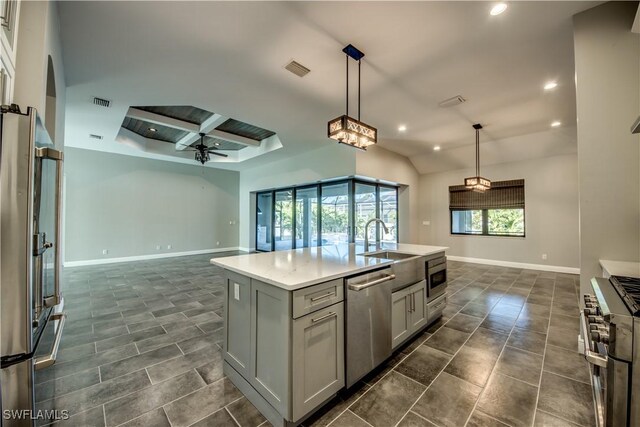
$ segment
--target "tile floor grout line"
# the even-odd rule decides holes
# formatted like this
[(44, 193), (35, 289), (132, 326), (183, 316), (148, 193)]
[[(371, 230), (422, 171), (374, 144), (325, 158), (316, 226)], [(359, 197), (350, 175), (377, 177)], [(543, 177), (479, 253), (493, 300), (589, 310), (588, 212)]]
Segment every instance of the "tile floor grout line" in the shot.
[[(488, 385), (498, 366), (505, 349), (517, 322), (517, 320), (524, 309), (524, 306), (533, 288), (533, 283), (521, 307), (521, 308), (517, 316), (516, 315), (516, 320), (509, 331), (505, 343), (502, 347), (497, 359), (490, 372), (486, 382), (482, 390), (478, 396), (470, 413), (466, 420), (464, 425), (466, 426), (469, 422), (473, 414), (476, 410), (481, 399), (486, 390)], [(502, 421), (499, 421), (507, 425), (509, 424)], [(507, 289), (507, 291), (511, 289), (513, 285)], [(535, 419), (535, 411), (534, 413), (534, 421)]]
[(584, 425), (576, 423), (572, 421), (566, 419), (561, 416), (554, 414), (551, 413), (547, 411), (542, 410), (538, 410), (538, 411), (552, 416), (560, 419), (572, 425), (578, 426), (581, 427), (588, 427)]
[(108, 426), (106, 418), (106, 409), (104, 405), (105, 404), (101, 405), (103, 417), (104, 425), (105, 427)]
[[(536, 396), (535, 407), (536, 412), (538, 409), (540, 397), (542, 380), (545, 370), (544, 368), (546, 360), (547, 353), (547, 349), (550, 333), (551, 321), (551, 317), (554, 311), (553, 307), (553, 303), (555, 298), (556, 290), (556, 282), (554, 278), (553, 287), (553, 292), (551, 296), (550, 313), (549, 319), (547, 327), (547, 333), (545, 339), (545, 344), (543, 357), (542, 364), (540, 371), (540, 377), (538, 385), (538, 391)], [(534, 418), (532, 425), (535, 423), (535, 413)]]
[[(239, 427), (243, 427), (240, 423), (226, 406), (225, 406), (221, 409), (227, 412), (228, 414), (237, 425)], [(211, 414), (208, 416), (212, 415), (214, 414)], [(192, 425), (195, 424), (194, 422)], [(197, 420), (196, 423), (198, 422)], [(215, 415), (215, 412), (214, 413)]]
[[(465, 341), (458, 349), (447, 363), (443, 368), (430, 383), (426, 388), (420, 395), (418, 398), (412, 405), (407, 412), (407, 413), (413, 410), (413, 409), (419, 400), (421, 399), (431, 386), (440, 376), (455, 357), (464, 346), (471, 338), (476, 331), (480, 328), (482, 323), (484, 322), (491, 312), (490, 310), (482, 319), (479, 323), (469, 335), (469, 336)], [(448, 322), (465, 308), (467, 305), (472, 303), (473, 299), (472, 299), (463, 306), (462, 309), (452, 316), (452, 318), (447, 320), (440, 328), (445, 327)], [(505, 294), (506, 296), (506, 291), (510, 289), (512, 287), (510, 286), (511, 287), (507, 288), (500, 298), (498, 300), (492, 307), (492, 308), (499, 303), (502, 299)], [(458, 291), (459, 292), (471, 284), (468, 284), (463, 288)], [(423, 416), (423, 418), (427, 419), (428, 421), (433, 423), (434, 422), (430, 420)], [(504, 349), (504, 346), (506, 346), (506, 340), (505, 343), (502, 348)], [(496, 365), (497, 365), (499, 358), (499, 356), (497, 361), (496, 359)], [(473, 408), (471, 412), (470, 417), (473, 412)], [(432, 337), (429, 337), (425, 342), (430, 338)], [(406, 416), (406, 412), (403, 417)], [(488, 289), (488, 287), (484, 289)], [(496, 332), (498, 331), (494, 331), (492, 332)], [(483, 390), (484, 392), (484, 388), (483, 386)], [(440, 329), (439, 327), (438, 330)], [(434, 334), (435, 336), (435, 331)], [(508, 337), (507, 340), (508, 342)], [(495, 364), (494, 367), (495, 369)], [(462, 380), (465, 381), (467, 380)], [(478, 399), (479, 401), (479, 396)], [(477, 400), (476, 403), (477, 405)], [(474, 408), (475, 410), (475, 405)]]

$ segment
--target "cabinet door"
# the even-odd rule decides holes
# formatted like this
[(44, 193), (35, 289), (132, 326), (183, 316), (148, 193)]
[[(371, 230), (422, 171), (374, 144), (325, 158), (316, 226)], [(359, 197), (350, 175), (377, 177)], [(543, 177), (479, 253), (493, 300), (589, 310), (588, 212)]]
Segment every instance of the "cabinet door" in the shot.
[(292, 300), (290, 292), (262, 282), (251, 279), (251, 356), (249, 381), (258, 393), (264, 398), (284, 417), (288, 419), (290, 406), (290, 350), (291, 312)]
[(411, 314), (411, 324), (410, 328), (412, 333), (418, 330), (427, 323), (426, 289), (426, 282), (424, 281), (411, 288), (412, 307)]
[(411, 325), (410, 320), (411, 315), (410, 311), (411, 307), (410, 302), (410, 295), (407, 288), (399, 291), (392, 293), (392, 348), (396, 347), (404, 341), (410, 334)]
[(297, 391), (293, 396), (293, 421), (298, 420), (340, 390), (345, 385), (344, 358), (344, 303), (340, 302), (297, 319), (293, 321), (293, 339), (292, 343), (293, 355), (293, 389)]
[(248, 377), (248, 371), (250, 356), (251, 300), (250, 278), (229, 272), (227, 274), (227, 306), (225, 314), (225, 323), (226, 321), (224, 345), (225, 358), (244, 378)]

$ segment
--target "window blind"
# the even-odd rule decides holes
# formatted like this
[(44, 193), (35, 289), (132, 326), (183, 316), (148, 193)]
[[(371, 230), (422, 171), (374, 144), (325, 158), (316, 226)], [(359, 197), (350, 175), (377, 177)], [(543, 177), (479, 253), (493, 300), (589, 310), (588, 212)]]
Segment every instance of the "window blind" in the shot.
[(524, 188), (524, 178), (519, 180), (495, 181), (491, 183), (491, 188), (483, 193), (474, 192), (468, 189), (463, 185), (450, 186), (449, 191), (450, 209), (454, 210), (481, 209), (505, 209), (524, 208), (525, 199)]

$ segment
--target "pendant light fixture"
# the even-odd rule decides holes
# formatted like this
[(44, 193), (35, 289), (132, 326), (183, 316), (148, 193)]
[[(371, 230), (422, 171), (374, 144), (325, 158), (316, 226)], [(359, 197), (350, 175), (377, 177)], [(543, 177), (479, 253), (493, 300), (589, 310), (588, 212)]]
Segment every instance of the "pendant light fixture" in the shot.
[[(339, 117), (328, 122), (328, 137), (332, 139), (336, 140), (340, 143), (364, 150), (369, 146), (377, 143), (377, 129), (360, 121), (360, 92), (361, 60), (365, 54), (350, 44), (342, 50), (346, 55), (346, 114)], [(358, 62), (358, 116), (357, 120), (349, 116), (349, 57)]]
[(476, 137), (476, 175), (472, 177), (465, 178), (465, 186), (469, 189), (475, 192), (484, 192), (490, 189), (491, 185), (491, 181), (487, 179), (480, 176), (480, 166), (479, 143), (479, 130), (483, 128), (481, 124), (474, 124), (473, 127), (475, 129)]

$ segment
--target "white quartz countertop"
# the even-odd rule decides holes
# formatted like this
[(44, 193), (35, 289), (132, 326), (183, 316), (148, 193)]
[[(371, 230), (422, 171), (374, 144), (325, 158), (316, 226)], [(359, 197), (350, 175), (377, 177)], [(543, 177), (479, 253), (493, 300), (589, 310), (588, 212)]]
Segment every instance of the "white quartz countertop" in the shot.
[[(337, 278), (374, 269), (380, 267), (393, 264), (392, 260), (363, 256), (364, 247), (353, 244), (315, 247), (290, 250), (248, 254), (210, 259), (211, 264), (288, 290), (298, 289)], [(446, 247), (408, 244), (384, 244), (375, 249), (371, 246), (369, 253), (385, 250), (391, 250), (421, 256), (426, 256), (446, 251)]]
[(640, 278), (640, 262), (614, 261), (616, 260), (599, 260), (600, 264), (606, 272), (610, 275), (631, 277)]

